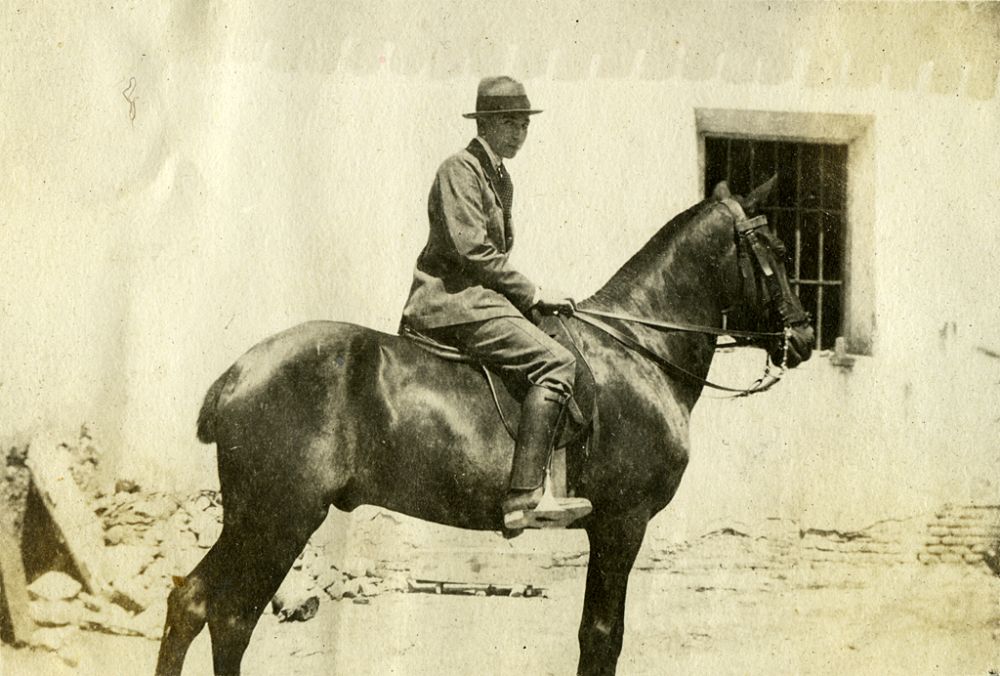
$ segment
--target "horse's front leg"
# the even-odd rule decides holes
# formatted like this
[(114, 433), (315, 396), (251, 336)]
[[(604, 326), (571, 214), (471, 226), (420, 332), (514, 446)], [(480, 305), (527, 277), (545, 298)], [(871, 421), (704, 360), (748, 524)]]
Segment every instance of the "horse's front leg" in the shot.
[(649, 511), (642, 509), (613, 518), (597, 519), (587, 528), (590, 545), (590, 554), (583, 613), (578, 635), (580, 648), (577, 676), (602, 676), (615, 674), (623, 639), (625, 601), (629, 574), (642, 542), (649, 519)]

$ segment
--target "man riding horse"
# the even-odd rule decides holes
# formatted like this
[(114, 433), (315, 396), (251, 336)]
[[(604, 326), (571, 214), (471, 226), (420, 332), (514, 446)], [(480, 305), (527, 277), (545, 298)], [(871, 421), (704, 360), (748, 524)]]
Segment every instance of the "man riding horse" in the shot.
[(510, 265), (508, 259), (514, 240), (511, 218), (513, 187), (503, 160), (515, 157), (525, 140), (531, 116), (542, 111), (532, 108), (522, 84), (509, 77), (486, 77), (479, 83), (475, 111), (463, 116), (477, 121), (477, 135), (466, 148), (445, 160), (438, 170), (428, 198), (429, 238), (417, 260), (411, 289), (403, 311), (401, 330), (414, 332), (458, 349), (478, 361), (519, 377), (528, 384), (516, 441), (508, 491), (502, 505), (505, 527), (513, 531), (537, 525), (537, 519), (568, 522), (590, 511), (589, 503), (579, 499), (558, 501), (548, 495), (542, 508), (546, 469), (567, 401), (574, 394), (575, 356), (528, 319), (530, 312), (573, 312), (574, 300), (565, 294), (540, 287)]

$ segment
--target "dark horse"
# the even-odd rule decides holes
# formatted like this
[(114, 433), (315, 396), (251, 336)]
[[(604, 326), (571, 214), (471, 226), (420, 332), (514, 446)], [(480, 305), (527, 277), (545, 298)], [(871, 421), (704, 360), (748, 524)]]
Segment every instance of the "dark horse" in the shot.
[[(502, 526), (501, 505), (514, 447), (495, 409), (484, 378), (475, 368), (435, 357), (410, 340), (345, 323), (310, 322), (271, 337), (248, 351), (209, 388), (198, 421), (198, 439), (217, 445), (219, 479), (224, 502), (224, 527), (218, 540), (194, 570), (171, 591), (156, 673), (179, 674), (190, 643), (208, 623), (216, 673), (236, 674), (260, 614), (331, 505), (348, 512), (363, 504), (377, 505), (429, 521), (470, 529), (499, 531)], [(571, 491), (592, 501), (594, 512), (573, 525), (586, 529), (591, 549), (580, 632), (578, 674), (614, 674), (622, 645), (627, 581), (649, 520), (674, 497), (689, 457), (689, 413), (699, 397), (717, 343), (715, 334), (659, 330), (647, 325), (608, 320), (643, 347), (636, 352), (597, 327), (570, 319), (569, 324), (598, 384), (600, 443), (586, 454), (569, 451)], [(810, 356), (813, 338), (806, 316), (790, 288), (781, 262), (780, 243), (765, 226), (746, 236), (747, 217), (768, 192), (773, 180), (744, 199), (730, 198), (723, 183), (713, 196), (672, 219), (595, 294), (578, 305), (581, 311), (616, 313), (717, 328), (726, 309), (734, 327), (769, 330), (762, 345), (775, 360), (793, 366)], [(662, 368), (651, 355), (682, 365), (688, 375)]]

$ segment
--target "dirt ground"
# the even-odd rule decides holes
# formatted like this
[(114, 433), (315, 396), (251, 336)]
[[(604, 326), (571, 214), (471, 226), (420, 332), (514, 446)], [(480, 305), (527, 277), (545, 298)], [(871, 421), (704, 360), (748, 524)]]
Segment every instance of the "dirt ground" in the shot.
[[(670, 560), (645, 557), (632, 575), (627, 612), (627, 629), (618, 674), (990, 674), (1000, 670), (1000, 580), (984, 566), (838, 562), (799, 562), (794, 565), (769, 565), (748, 550), (748, 538), (733, 534), (701, 542), (704, 557), (691, 556), (691, 546)], [(262, 618), (243, 662), (246, 675), (344, 674), (354, 676), (393, 674), (573, 674), (577, 658), (576, 630), (582, 603), (585, 571), (578, 556), (560, 565), (540, 565), (516, 553), (489, 558), (459, 555), (469, 576), (496, 581), (527, 581), (547, 588), (543, 598), (481, 597), (387, 592), (361, 602), (323, 599), (316, 617), (307, 622), (280, 623), (269, 611)], [(77, 674), (152, 674), (158, 645), (155, 641), (77, 630), (60, 654), (3, 646), (0, 663), (3, 676)], [(206, 631), (191, 648), (185, 674), (211, 674), (210, 648)]]

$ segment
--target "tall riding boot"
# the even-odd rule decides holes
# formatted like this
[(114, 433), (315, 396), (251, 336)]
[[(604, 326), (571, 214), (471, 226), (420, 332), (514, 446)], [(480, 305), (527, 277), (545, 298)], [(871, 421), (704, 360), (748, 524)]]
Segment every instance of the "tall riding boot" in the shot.
[(514, 453), (509, 492), (503, 502), (504, 524), (507, 529), (514, 530), (529, 527), (562, 527), (591, 511), (590, 501), (577, 498), (556, 499), (545, 494), (545, 477), (547, 467), (560, 425), (565, 403), (560, 395), (546, 388), (534, 386), (529, 389), (524, 401)]

